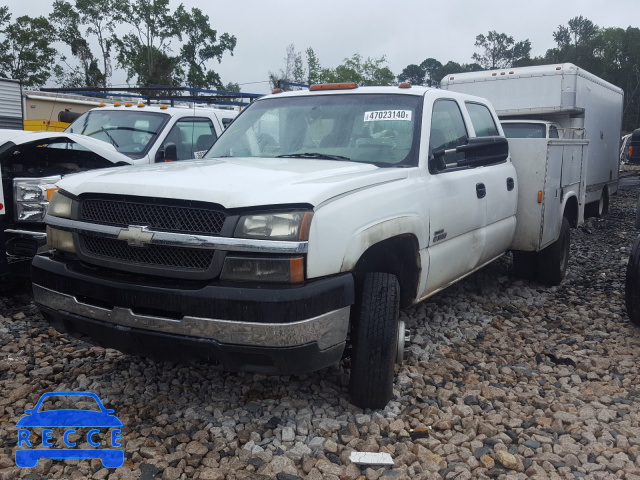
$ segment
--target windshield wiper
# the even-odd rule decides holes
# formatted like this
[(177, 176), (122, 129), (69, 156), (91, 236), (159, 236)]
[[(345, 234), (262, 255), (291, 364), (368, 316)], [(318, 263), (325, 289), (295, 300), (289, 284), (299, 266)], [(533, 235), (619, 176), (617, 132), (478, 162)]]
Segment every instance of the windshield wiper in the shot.
[(101, 131), (105, 133), (108, 137), (113, 145), (114, 146), (117, 148), (119, 148), (119, 146), (113, 138), (109, 133), (104, 127), (105, 126), (101, 126)]
[(349, 157), (311, 152), (307, 152), (303, 153), (298, 153), (279, 155), (275, 158), (303, 158), (326, 159), (331, 160), (352, 161)]

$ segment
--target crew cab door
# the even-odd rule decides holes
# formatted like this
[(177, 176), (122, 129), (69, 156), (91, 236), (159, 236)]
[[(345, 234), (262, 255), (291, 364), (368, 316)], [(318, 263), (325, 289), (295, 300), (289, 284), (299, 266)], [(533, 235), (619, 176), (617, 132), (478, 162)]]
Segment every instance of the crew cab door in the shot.
[(428, 295), (443, 288), (474, 269), (479, 263), (484, 249), (486, 218), (486, 194), (481, 168), (457, 167), (457, 162), (464, 158), (465, 153), (448, 153), (442, 157), (445, 164), (443, 169), (437, 169), (433, 160), (433, 151), (440, 148), (449, 149), (466, 143), (470, 133), (462, 113), (463, 107), (455, 99), (436, 99), (431, 109), (425, 108), (424, 124), (430, 125), (429, 150), (430, 165), (426, 185), (426, 199), (429, 212), (430, 226), (428, 249), (429, 263), (426, 286), (422, 296)]
[[(504, 161), (499, 163), (478, 167), (478, 173), (484, 186), (486, 215), (485, 236), (484, 250), (480, 259), (480, 264), (484, 264), (502, 254), (508, 249), (515, 231), (516, 225), (517, 196), (516, 173), (513, 164), (509, 161)], [(466, 112), (469, 117), (469, 126), (473, 129), (475, 137), (499, 136), (498, 120), (485, 104), (472, 101), (465, 101)]]

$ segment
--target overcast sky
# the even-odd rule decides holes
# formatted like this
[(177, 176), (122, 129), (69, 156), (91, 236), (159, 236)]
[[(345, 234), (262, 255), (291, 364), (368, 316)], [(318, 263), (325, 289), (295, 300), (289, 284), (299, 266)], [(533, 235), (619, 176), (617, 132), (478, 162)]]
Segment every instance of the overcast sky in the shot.
[[(287, 46), (293, 43), (298, 51), (313, 48), (323, 67), (334, 68), (355, 53), (373, 58), (385, 55), (390, 68), (396, 76), (408, 65), (432, 57), (444, 63), (451, 60), (461, 63), (470, 63), (472, 54), (478, 50), (474, 46), (476, 35), (493, 30), (513, 36), (516, 41), (530, 39), (533, 56), (543, 55), (546, 50), (555, 46), (552, 35), (559, 25), (566, 25), (569, 19), (581, 15), (602, 27), (640, 27), (640, 0), (567, 0), (563, 2), (551, 0), (497, 0), (487, 1), (457, 0), (351, 1), (325, 0), (320, 1), (264, 0), (171, 0), (172, 10), (182, 2), (188, 10), (196, 6), (209, 16), (212, 26), (220, 34), (224, 32), (237, 36), (237, 44), (233, 57), (226, 53), (221, 64), (210, 64), (225, 83), (232, 82), (239, 83), (245, 92), (267, 93), (270, 89), (267, 82), (269, 70), (276, 72), (283, 67)], [(52, 0), (4, 0), (14, 18), (21, 15), (48, 15), (52, 9)], [(115, 71), (112, 84), (124, 84), (125, 74)]]

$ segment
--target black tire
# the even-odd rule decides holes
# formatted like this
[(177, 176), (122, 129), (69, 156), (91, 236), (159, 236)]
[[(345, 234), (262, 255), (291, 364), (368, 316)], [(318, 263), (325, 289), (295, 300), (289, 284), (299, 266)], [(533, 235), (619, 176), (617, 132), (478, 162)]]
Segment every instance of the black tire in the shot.
[(352, 403), (358, 407), (375, 409), (384, 408), (393, 395), (394, 368), (398, 345), (398, 326), (400, 289), (397, 279), (394, 275), (385, 273), (368, 273), (364, 279), (359, 307), (359, 314), (352, 327), (351, 338), (352, 348), (351, 357), (350, 394)]
[(640, 253), (640, 236), (638, 236), (635, 241), (632, 248), (627, 267), (625, 287), (625, 301), (627, 312), (631, 322), (636, 325), (640, 326)]
[(598, 201), (590, 203), (585, 206), (585, 217), (600, 217), (607, 214), (609, 211), (610, 200), (608, 191), (608, 187), (604, 187), (601, 193), (601, 195)]
[(636, 208), (636, 213), (635, 228), (640, 230), (640, 196), (639, 196)]
[(521, 251), (513, 251), (513, 262), (514, 272), (517, 277), (528, 280), (537, 280), (537, 252)]
[(570, 254), (570, 226), (566, 217), (563, 217), (560, 233), (558, 239), (553, 243), (538, 253), (537, 258), (538, 281), (543, 284), (552, 286), (559, 285), (565, 276)]
[(607, 187), (604, 187), (599, 200), (598, 205), (598, 216), (602, 216), (608, 214), (609, 210), (610, 203), (610, 199)]

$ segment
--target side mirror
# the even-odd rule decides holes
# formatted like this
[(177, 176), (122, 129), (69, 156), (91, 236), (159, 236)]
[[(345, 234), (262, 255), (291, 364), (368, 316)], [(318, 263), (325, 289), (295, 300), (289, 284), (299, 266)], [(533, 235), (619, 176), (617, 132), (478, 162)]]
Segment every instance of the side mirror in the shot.
[(175, 143), (169, 142), (164, 145), (164, 150), (159, 150), (155, 160), (157, 162), (169, 162), (177, 160), (177, 147)]
[(455, 151), (458, 153), (465, 153), (465, 159), (457, 162), (459, 166), (482, 166), (505, 161), (509, 154), (509, 148), (507, 138), (499, 136), (488, 136), (486, 137), (478, 137), (470, 138), (466, 144), (456, 147)]
[[(446, 163), (444, 159), (444, 149), (439, 149), (433, 152), (433, 157), (429, 159), (428, 164), (430, 173), (434, 174), (446, 169)], [(442, 150), (442, 152), (439, 151)], [(438, 153), (438, 155), (435, 154)]]

